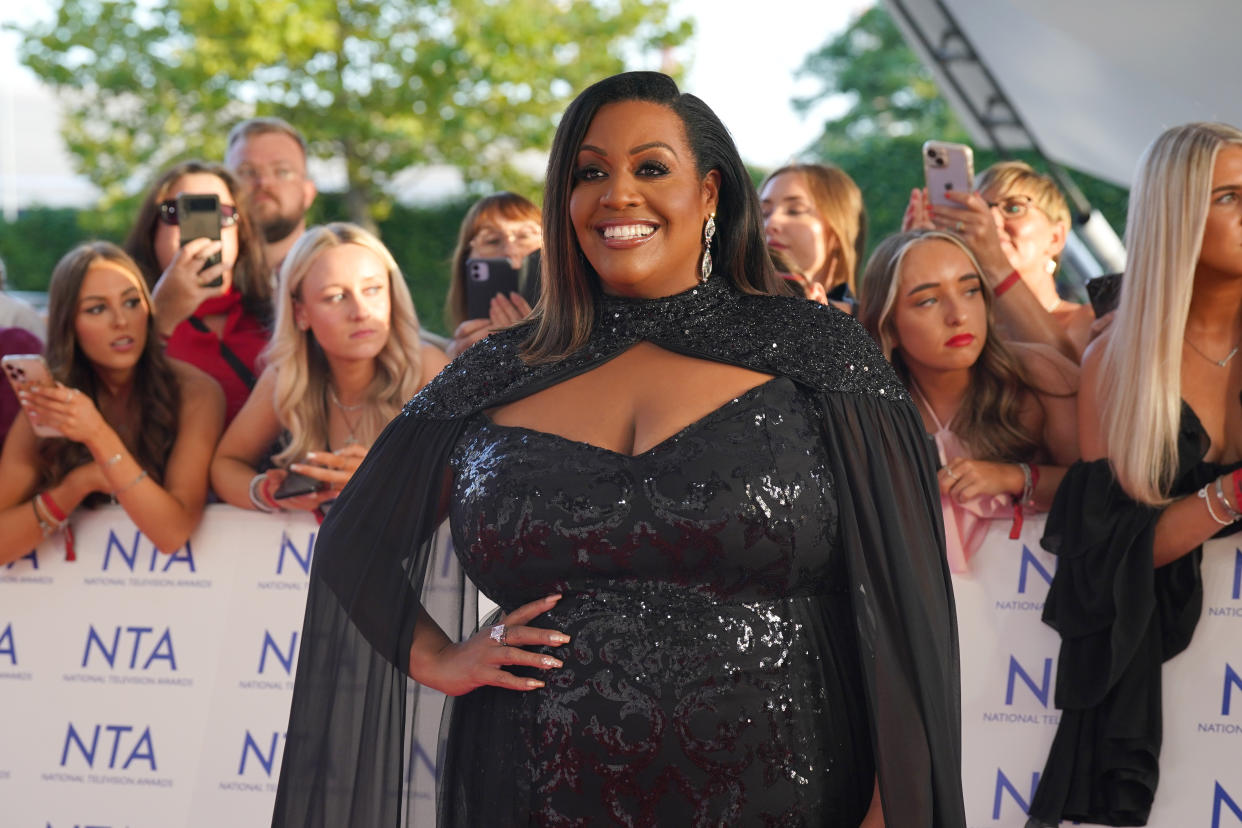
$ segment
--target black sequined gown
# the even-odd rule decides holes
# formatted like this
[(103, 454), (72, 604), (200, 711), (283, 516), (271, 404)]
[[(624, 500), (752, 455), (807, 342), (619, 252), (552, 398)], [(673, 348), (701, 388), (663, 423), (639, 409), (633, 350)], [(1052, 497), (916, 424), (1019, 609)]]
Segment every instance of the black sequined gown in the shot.
[[(838, 539), (838, 514), (813, 404), (790, 379), (778, 378), (761, 384), (651, 449), (633, 457), (528, 429), (499, 426), (476, 414), (452, 458), (455, 480), (451, 517), (458, 554), (472, 580), (506, 610), (556, 591), (565, 595), (555, 609), (534, 623), (571, 634), (572, 644), (554, 651), (565, 667), (545, 674), (546, 688), (528, 694), (482, 687), (457, 701), (445, 773), (442, 824), (776, 825), (857, 825), (869, 805), (874, 775), (860, 665), (853, 639), (847, 570)], [(521, 754), (512, 790), (499, 795), (488, 770), (497, 749)]]
[[(852, 825), (865, 810), (877, 778), (887, 823), (904, 828), (961, 828), (965, 823), (961, 791), (957, 640), (932, 449), (908, 394), (861, 326), (844, 314), (805, 300), (742, 293), (720, 277), (679, 294), (651, 300), (594, 295), (591, 340), (563, 359), (531, 365), (521, 355), (529, 324), (495, 333), (460, 356), (414, 398), (382, 434), (341, 494), (317, 539), (273, 826), (297, 828), (424, 826), (410, 774), (427, 765), (421, 723), (436, 703), (408, 680), (411, 643), (430, 615), (454, 641), (470, 637), (478, 621), (471, 588), (427, 580), (444, 506), (452, 501), (461, 556), (472, 579), (507, 608), (563, 589), (565, 597), (543, 622), (574, 635), (546, 687), (529, 694), (478, 689), (453, 700), (437, 763), (441, 825)], [(537, 432), (488, 425), (483, 412), (541, 391), (602, 364), (639, 342), (776, 377), (633, 459)]]

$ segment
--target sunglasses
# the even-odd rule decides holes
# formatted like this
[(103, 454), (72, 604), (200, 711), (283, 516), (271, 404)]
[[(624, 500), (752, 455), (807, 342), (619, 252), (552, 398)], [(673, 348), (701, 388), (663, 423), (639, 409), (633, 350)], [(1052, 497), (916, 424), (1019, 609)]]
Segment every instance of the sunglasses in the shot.
[[(180, 219), (178, 213), (176, 199), (171, 199), (159, 203), (159, 210), (158, 219), (161, 223), (171, 226), (178, 226)], [(235, 205), (219, 204), (221, 228), (236, 226), (238, 210)]]

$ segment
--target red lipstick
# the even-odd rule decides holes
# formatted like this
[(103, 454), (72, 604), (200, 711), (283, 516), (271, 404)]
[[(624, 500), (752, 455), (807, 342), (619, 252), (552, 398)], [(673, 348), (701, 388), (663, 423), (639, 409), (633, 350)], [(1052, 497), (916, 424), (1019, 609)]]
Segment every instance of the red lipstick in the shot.
[(971, 345), (975, 340), (975, 335), (970, 333), (961, 333), (949, 338), (944, 344), (949, 347), (965, 347)]

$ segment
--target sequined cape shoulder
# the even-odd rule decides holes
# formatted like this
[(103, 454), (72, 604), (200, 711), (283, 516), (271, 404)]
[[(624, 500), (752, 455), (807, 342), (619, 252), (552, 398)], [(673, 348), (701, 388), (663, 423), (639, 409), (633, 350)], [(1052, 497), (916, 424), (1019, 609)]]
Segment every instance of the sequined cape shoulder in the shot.
[[(588, 345), (556, 362), (528, 366), (519, 352), (532, 330), (525, 324), (491, 335), (459, 357), (410, 401), (377, 440), (332, 509), (316, 541), (291, 712), (273, 820), (273, 826), (397, 826), (414, 824), (405, 773), (413, 762), (410, 728), (425, 705), (406, 690), (413, 633), (431, 595), (423, 589), (432, 556), (432, 538), (443, 514), (449, 457), (472, 414), (529, 395), (597, 366), (642, 340), (684, 355), (732, 364), (793, 380), (807, 391), (817, 408), (839, 515), (840, 542), (849, 566), (852, 605), (881, 795), (888, 824), (956, 828), (965, 824), (962, 798), (957, 634), (932, 447), (915, 408), (878, 348), (852, 317), (798, 298), (743, 295), (719, 277), (679, 295), (648, 300), (598, 297)], [(438, 588), (436, 598), (453, 597), (457, 623), (439, 622), (451, 639), (469, 637), (476, 624), (470, 589), (460, 582), (455, 591)]]
[(404, 407), (405, 414), (441, 419), (459, 417), (527, 395), (537, 389), (590, 369), (641, 340), (681, 353), (747, 367), (752, 370), (791, 378), (814, 391), (854, 393), (897, 402), (909, 401), (908, 393), (865, 330), (850, 316), (833, 308), (797, 298), (738, 294), (719, 281), (661, 300), (605, 299), (597, 310), (594, 332), (588, 345), (562, 360), (528, 367), (519, 352), (533, 329), (528, 323), (493, 334), (461, 355)]

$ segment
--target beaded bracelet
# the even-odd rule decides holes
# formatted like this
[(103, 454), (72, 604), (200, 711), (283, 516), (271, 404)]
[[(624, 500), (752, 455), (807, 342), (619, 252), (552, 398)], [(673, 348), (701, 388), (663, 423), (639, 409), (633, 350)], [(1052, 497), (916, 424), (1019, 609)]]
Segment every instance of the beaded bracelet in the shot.
[(266, 474), (261, 473), (254, 476), (250, 482), (249, 487), (249, 494), (250, 500), (255, 509), (267, 513), (273, 513), (279, 511), (279, 508), (267, 502), (262, 495), (262, 487), (265, 483), (267, 478)]
[(1016, 284), (1020, 281), (1021, 277), (1016, 268), (1002, 281), (994, 288), (993, 294), (995, 298), (999, 298)]

